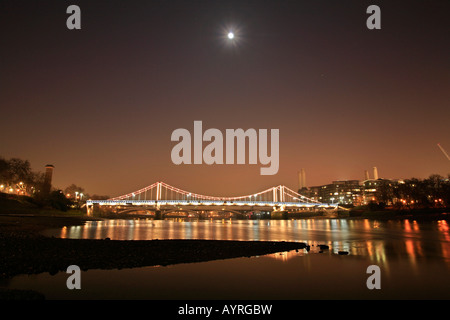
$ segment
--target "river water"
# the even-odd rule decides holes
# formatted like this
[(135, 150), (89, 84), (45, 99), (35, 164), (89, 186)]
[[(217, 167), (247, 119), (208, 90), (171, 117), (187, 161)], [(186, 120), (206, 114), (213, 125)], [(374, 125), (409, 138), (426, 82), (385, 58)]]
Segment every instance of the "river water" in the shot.
[[(16, 276), (9, 284), (10, 288), (35, 290), (44, 293), (47, 299), (257, 299), (450, 299), (450, 226), (447, 220), (421, 222), (413, 220), (396, 220), (389, 221), (338, 219), (258, 220), (168, 220), (134, 219), (122, 220), (88, 221), (84, 226), (66, 227), (46, 232), (48, 236), (82, 239), (142, 240), (159, 239), (189, 239), (299, 241), (311, 245), (310, 251), (301, 250), (248, 258), (239, 258), (197, 263), (115, 270), (90, 270), (82, 272), (82, 290), (68, 290), (66, 286), (67, 273)], [(372, 265), (379, 266), (379, 289), (369, 289), (366, 283), (371, 274), (366, 269)], [(322, 244), (329, 245), (329, 250), (319, 250)], [(344, 251), (349, 254), (341, 255), (338, 251)]]

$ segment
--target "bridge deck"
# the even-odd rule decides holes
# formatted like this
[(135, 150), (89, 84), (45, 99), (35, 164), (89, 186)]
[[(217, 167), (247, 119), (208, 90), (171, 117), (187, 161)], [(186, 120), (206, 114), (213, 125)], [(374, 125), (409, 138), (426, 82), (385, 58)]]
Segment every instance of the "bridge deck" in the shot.
[(315, 207), (320, 208), (336, 208), (338, 204), (332, 204), (308, 202), (283, 202), (261, 201), (225, 201), (209, 200), (205, 201), (189, 200), (113, 200), (87, 200), (86, 204), (89, 206), (96, 204), (100, 205), (113, 206), (162, 206), (171, 205), (175, 206), (179, 205), (186, 206), (221, 206), (234, 207), (238, 206), (265, 207), (283, 207), (311, 208)]

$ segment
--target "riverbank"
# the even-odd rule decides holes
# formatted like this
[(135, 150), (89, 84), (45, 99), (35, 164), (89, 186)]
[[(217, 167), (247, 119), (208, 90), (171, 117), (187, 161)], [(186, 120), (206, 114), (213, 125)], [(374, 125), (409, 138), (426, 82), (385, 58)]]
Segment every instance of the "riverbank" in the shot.
[(408, 209), (396, 210), (394, 209), (376, 210), (352, 209), (348, 211), (344, 212), (339, 212), (336, 217), (338, 218), (359, 219), (382, 220), (402, 220), (407, 219), (420, 221), (431, 220), (449, 220), (450, 216), (450, 208), (423, 208), (419, 209)]

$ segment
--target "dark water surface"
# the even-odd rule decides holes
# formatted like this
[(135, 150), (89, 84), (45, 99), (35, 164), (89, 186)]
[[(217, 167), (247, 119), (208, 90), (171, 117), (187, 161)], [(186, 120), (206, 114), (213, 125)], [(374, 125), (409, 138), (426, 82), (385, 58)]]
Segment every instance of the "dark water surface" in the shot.
[[(420, 222), (412, 220), (386, 221), (330, 219), (280, 220), (216, 220), (196, 221), (139, 219), (141, 220), (128, 220), (93, 221), (81, 226), (50, 230), (45, 234), (65, 238), (110, 238), (114, 240), (179, 239), (250, 240), (297, 241), (311, 245), (311, 250), (292, 251), (251, 258), (241, 258), (159, 267), (151, 267), (116, 270), (88, 270), (81, 273), (82, 290), (68, 290), (65, 283), (69, 275), (65, 273), (16, 276), (10, 281), (9, 287), (19, 289), (31, 289), (44, 293), (47, 299), (249, 299), (450, 299), (450, 236), (449, 225), (446, 220)], [(379, 265), (381, 289), (368, 289), (366, 283), (368, 277), (367, 268), (371, 265)], [(326, 244), (330, 249), (320, 252), (318, 244)], [(348, 255), (339, 255), (338, 251), (347, 251)]]

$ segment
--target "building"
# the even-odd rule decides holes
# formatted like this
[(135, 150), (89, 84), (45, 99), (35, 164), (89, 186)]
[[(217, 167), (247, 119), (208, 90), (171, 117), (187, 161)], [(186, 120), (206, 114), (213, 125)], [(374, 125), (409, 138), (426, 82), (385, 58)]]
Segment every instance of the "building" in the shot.
[(399, 185), (404, 184), (404, 181), (400, 179), (380, 179), (376, 179), (378, 180), (371, 179), (363, 181), (363, 185), (362, 185), (364, 192), (363, 200), (362, 204), (377, 203), (382, 203), (389, 206), (395, 204), (400, 200), (396, 196), (397, 192), (396, 191), (399, 187)]
[(344, 206), (354, 206), (365, 205), (372, 203), (390, 205), (395, 204), (398, 200), (395, 196), (395, 191), (403, 181), (399, 180), (383, 179), (379, 178), (377, 167), (373, 167), (373, 178), (370, 178), (368, 169), (364, 171), (365, 180), (361, 182), (358, 180), (344, 180), (334, 181), (330, 184), (306, 188), (304, 172), (299, 173), (299, 193), (313, 200), (325, 203), (337, 203)]
[(49, 164), (45, 166), (46, 171), (45, 172), (44, 182), (43, 189), (43, 193), (45, 194), (49, 194), (51, 190), (52, 181), (52, 177), (54, 168), (54, 166), (50, 164)]
[(330, 184), (320, 186), (316, 186), (312, 187), (307, 191), (308, 195), (304, 194), (314, 200), (325, 203), (338, 203), (342, 205), (361, 205), (363, 197), (363, 193), (361, 185), (359, 180), (341, 180), (339, 181), (334, 181)]

